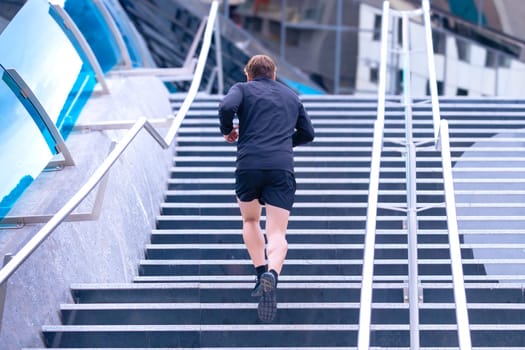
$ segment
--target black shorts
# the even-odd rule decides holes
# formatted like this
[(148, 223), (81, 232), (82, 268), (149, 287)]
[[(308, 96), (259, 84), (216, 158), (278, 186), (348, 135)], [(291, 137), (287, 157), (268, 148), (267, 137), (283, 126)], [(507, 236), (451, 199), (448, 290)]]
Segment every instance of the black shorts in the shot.
[(238, 170), (235, 172), (236, 180), (235, 188), (236, 194), (240, 201), (248, 202), (258, 198), (260, 205), (268, 204), (291, 211), (294, 202), (296, 187), (296, 181), (293, 173), (285, 170)]

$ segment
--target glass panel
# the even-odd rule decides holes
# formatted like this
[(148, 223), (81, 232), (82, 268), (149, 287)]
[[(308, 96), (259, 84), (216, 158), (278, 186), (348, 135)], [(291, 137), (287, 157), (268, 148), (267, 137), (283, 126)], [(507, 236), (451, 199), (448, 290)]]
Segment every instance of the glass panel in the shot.
[(21, 103), (9, 86), (10, 80), (0, 65), (0, 73), (2, 77), (0, 84), (0, 143), (4, 151), (0, 152), (0, 162), (3, 170), (0, 174), (0, 220), (4, 217), (23, 192), (46, 166), (53, 156), (48, 143), (38, 126), (32, 118), (39, 119), (37, 115), (31, 115)]
[(45, 0), (34, 0), (26, 3), (9, 24), (0, 37), (0, 62), (6, 69), (14, 68), (28, 85), (62, 134), (66, 138), (80, 111), (89, 97), (95, 86), (95, 75), (90, 66), (84, 62), (68, 36), (57, 22), (55, 12)]
[(125, 12), (116, 0), (104, 0), (104, 4), (115, 22), (123, 38), (130, 56), (133, 67), (140, 67), (144, 66), (149, 67), (155, 67), (155, 64), (145, 44), (133, 25)]
[(64, 8), (69, 15), (73, 20), (89, 44), (95, 55), (104, 73), (109, 71), (123, 60), (122, 58), (119, 47), (107, 23), (97, 7), (94, 1), (90, 0), (66, 0), (64, 3)]

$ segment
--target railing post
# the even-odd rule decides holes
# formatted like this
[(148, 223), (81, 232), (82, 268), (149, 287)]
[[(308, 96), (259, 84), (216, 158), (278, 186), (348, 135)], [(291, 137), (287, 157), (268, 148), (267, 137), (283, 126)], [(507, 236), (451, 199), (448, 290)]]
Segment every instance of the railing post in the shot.
[(435, 70), (435, 64), (433, 48), (432, 34), (431, 30), (430, 9), (430, 5), (428, 0), (422, 0), (422, 4), (424, 21), (424, 25), (426, 40), (426, 48), (428, 69), (429, 77), (429, 84), (431, 96), (432, 104), (432, 111), (434, 127), (434, 138), (436, 143), (439, 136), (439, 128), (440, 112), (438, 100), (437, 81)]
[(281, 18), (280, 39), (280, 55), (282, 60), (286, 62), (286, 39), (287, 31), (286, 31), (288, 19), (287, 16), (288, 11), (287, 10), (287, 0), (281, 0)]
[(408, 232), (408, 268), (409, 286), (408, 291), (410, 328), (410, 349), (415, 350), (419, 349), (420, 340), (419, 337), (419, 297), (418, 274), (417, 239), (418, 222), (417, 217), (416, 188), (416, 151), (414, 143), (412, 142), (407, 145), (406, 163), (408, 168), (407, 190)]
[(416, 169), (416, 148), (413, 138), (412, 98), (411, 93), (411, 59), (409, 17), (407, 12), (402, 12), (402, 43), (403, 65), (403, 94), (405, 114), (405, 126), (406, 130), (405, 139), (406, 151), (407, 187), (406, 191), (408, 220), (408, 265), (409, 289), (408, 294), (410, 322), (410, 349), (415, 350), (419, 349), (420, 340), (419, 337), (419, 302), (417, 240), (417, 232), (418, 226), (417, 222)]
[(217, 67), (218, 94), (225, 94), (224, 87), (224, 76), (222, 56), (222, 44), (221, 37), (220, 22), (217, 18), (215, 25), (214, 40), (215, 38), (215, 51), (216, 57)]
[(341, 46), (342, 28), (341, 30), (343, 19), (343, 4), (342, 0), (337, 0), (336, 24), (335, 41), (336, 47), (335, 45), (334, 76), (334, 93), (339, 95), (340, 89), (341, 52)]

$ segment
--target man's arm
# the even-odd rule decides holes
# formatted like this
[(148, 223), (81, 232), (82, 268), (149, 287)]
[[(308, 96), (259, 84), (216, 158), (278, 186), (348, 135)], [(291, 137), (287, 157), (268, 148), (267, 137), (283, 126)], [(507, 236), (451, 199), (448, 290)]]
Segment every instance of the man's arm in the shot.
[(220, 130), (223, 135), (228, 135), (234, 131), (233, 119), (239, 108), (242, 101), (243, 95), (239, 84), (234, 84), (230, 89), (219, 105), (219, 110)]
[(302, 104), (300, 104), (298, 118), (296, 125), (296, 130), (292, 137), (293, 147), (307, 143), (313, 140), (315, 136), (315, 133), (311, 121)]

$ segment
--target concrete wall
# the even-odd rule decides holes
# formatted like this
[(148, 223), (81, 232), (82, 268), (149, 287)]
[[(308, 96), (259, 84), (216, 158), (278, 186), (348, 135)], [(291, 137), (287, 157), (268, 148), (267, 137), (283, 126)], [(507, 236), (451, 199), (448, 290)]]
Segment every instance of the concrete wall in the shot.
[[(22, 347), (42, 346), (41, 327), (45, 324), (60, 324), (59, 304), (72, 302), (69, 286), (73, 283), (108, 282), (129, 282), (136, 273), (139, 259), (143, 257), (144, 244), (148, 242), (166, 188), (168, 172), (172, 157), (172, 150), (163, 150), (144, 130), (137, 137), (111, 171), (100, 218), (96, 221), (62, 223), (8, 281), (6, 302), (0, 334), (0, 349), (18, 349)], [(73, 132), (66, 142), (77, 165), (60, 171), (42, 173), (24, 194), (8, 216), (54, 214), (68, 201), (89, 178), (107, 155), (112, 140), (119, 141), (127, 130)], [(142, 115), (151, 118), (164, 118), (171, 114), (168, 94), (162, 83), (154, 78), (121, 78), (108, 81), (111, 95), (92, 96), (77, 123), (86, 124), (95, 121), (135, 120)], [(15, 253), (43, 226), (39, 224), (16, 229), (0, 229), (0, 254)], [(94, 197), (93, 193), (73, 212), (90, 212)], [(167, 130), (161, 130), (164, 136)]]

